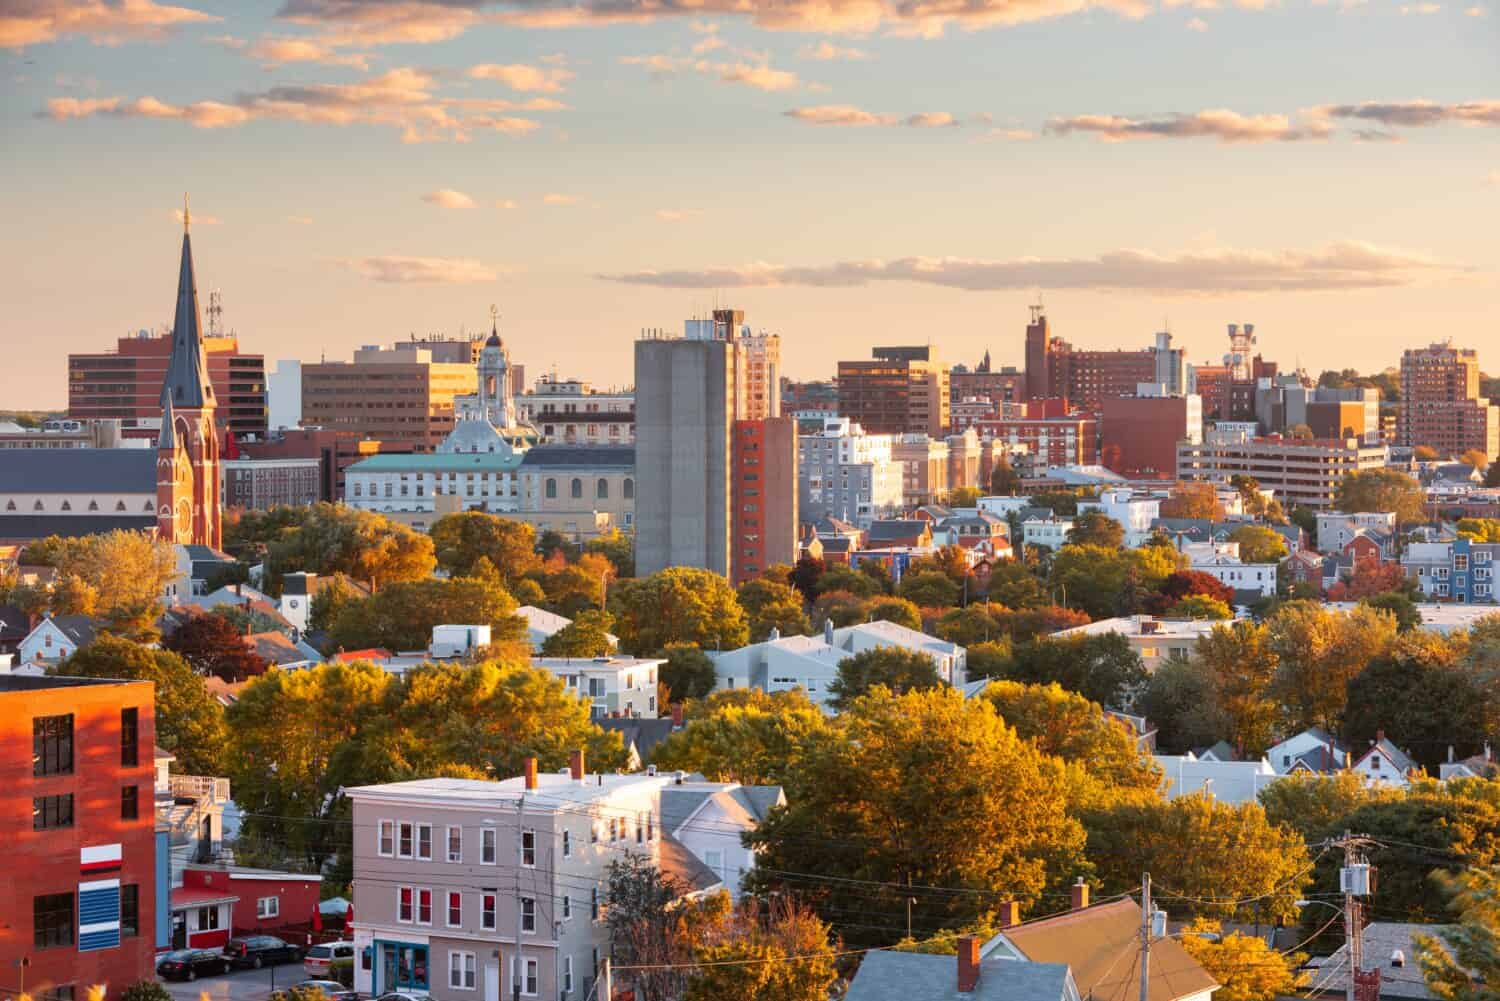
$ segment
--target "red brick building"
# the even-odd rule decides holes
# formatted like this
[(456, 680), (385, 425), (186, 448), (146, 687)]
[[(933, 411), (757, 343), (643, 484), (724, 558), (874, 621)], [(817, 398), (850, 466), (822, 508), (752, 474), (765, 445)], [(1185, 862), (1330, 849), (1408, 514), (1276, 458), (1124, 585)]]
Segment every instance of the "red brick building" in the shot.
[(1177, 443), (1186, 440), (1201, 441), (1202, 425), (1201, 400), (1195, 395), (1186, 396), (1109, 398), (1103, 401), (1100, 423), (1102, 464), (1112, 471), (1130, 478), (1176, 479)]
[(1070, 416), (1007, 418), (977, 422), (976, 429), (984, 441), (997, 441), (1010, 446), (1025, 445), (1028, 453), (1027, 463), (1038, 469), (1055, 466), (1096, 464), (1099, 460), (1098, 435), (1098, 420), (1092, 415), (1075, 414)]
[(195, 948), (220, 948), (230, 937), (254, 934), (273, 934), (293, 926), (308, 925), (319, 902), (321, 879), (318, 875), (289, 873), (240, 867), (188, 866), (183, 872), (183, 886), (173, 892), (173, 910), (189, 907), (229, 905), (228, 919), (219, 929), (194, 931), (188, 945)]
[(760, 576), (769, 565), (795, 563), (797, 558), (798, 506), (798, 427), (793, 417), (778, 417), (761, 420), (735, 420), (731, 438), (733, 581), (735, 585)]
[(157, 927), (153, 685), (143, 682), (0, 675), (0, 830), (4, 831), (6, 862), (0, 869), (0, 994), (20, 993), (24, 960), (24, 990), (40, 998), (82, 999), (88, 985), (106, 984), (112, 996), (134, 980), (153, 978)]
[[(239, 450), (246, 457), (252, 459), (315, 459), (319, 460), (318, 500), (332, 503), (339, 499), (341, 486), (339, 455), (339, 436), (336, 431), (323, 429), (284, 429), (271, 436), (239, 443)], [(351, 450), (348, 464), (363, 457)]]

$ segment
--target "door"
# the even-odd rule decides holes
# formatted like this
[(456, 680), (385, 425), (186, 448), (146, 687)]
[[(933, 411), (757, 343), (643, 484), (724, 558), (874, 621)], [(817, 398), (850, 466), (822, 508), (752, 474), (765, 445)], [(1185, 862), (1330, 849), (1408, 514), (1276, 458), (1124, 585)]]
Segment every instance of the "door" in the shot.
[(484, 976), (484, 995), (485, 1001), (501, 1001), (501, 991), (500, 968), (498, 962), (486, 962)]
[(180, 950), (187, 947), (186, 912), (177, 912), (172, 915), (172, 950)]

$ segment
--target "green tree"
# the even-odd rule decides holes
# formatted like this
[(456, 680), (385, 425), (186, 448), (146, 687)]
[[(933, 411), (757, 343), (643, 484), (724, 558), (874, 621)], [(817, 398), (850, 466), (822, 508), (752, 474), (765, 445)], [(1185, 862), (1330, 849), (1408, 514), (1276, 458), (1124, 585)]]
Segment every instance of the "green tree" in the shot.
[(585, 543), (583, 548), (585, 553), (594, 553), (603, 556), (612, 563), (617, 578), (629, 578), (635, 575), (634, 537), (626, 535), (615, 528), (608, 533), (597, 537)]
[(176, 756), (178, 772), (201, 775), (219, 775), (225, 737), (223, 708), (208, 691), (202, 678), (178, 655), (105, 634), (79, 650), (55, 669), (64, 676), (121, 679), (152, 682), (154, 689), (155, 743)]
[(1128, 802), (1089, 814), (1084, 820), (1088, 830), (1088, 856), (1096, 865), (1104, 894), (1123, 893), (1140, 884), (1140, 873), (1149, 871), (1171, 897), (1172, 906), (1192, 915), (1248, 922), (1259, 918), (1273, 921), (1297, 916), (1297, 902), (1310, 882), (1308, 849), (1295, 829), (1270, 824), (1261, 805), (1252, 802), (1235, 805), (1200, 793), (1167, 800)]
[(436, 565), (432, 538), (392, 522), (377, 514), (340, 505), (320, 503), (306, 510), (299, 523), (282, 533), (267, 546), (265, 558), (268, 584), (274, 593), (279, 593), (281, 577), (288, 572), (302, 570), (324, 575), (341, 572), (376, 589), (392, 582), (420, 581), (428, 577)]
[(1308, 983), (1308, 975), (1298, 971), (1307, 956), (1301, 953), (1285, 954), (1274, 950), (1260, 937), (1235, 931), (1224, 934), (1220, 922), (1198, 918), (1187, 926), (1180, 939), (1182, 946), (1221, 986), (1214, 994), (1217, 1001), (1273, 1001), (1277, 998), (1291, 996)]
[(1433, 995), (1445, 1001), (1494, 1001), (1500, 994), (1495, 985), (1500, 985), (1500, 874), (1492, 870), (1470, 869), (1441, 880), (1441, 888), (1446, 896), (1449, 910), (1457, 917), (1455, 922), (1442, 928), (1440, 936), (1424, 935), (1416, 938), (1418, 957), (1426, 985)]
[(733, 650), (745, 645), (748, 639), (746, 616), (727, 580), (711, 571), (685, 567), (671, 567), (647, 577), (620, 582), (611, 598), (611, 612), (615, 614), (621, 649), (638, 656), (650, 655), (675, 642), (695, 643), (704, 649)]
[(1387, 614), (1393, 618), (1396, 624), (1398, 633), (1409, 633), (1420, 627), (1423, 621), (1422, 614), (1416, 603), (1407, 593), (1400, 591), (1389, 591), (1360, 599), (1359, 605)]
[(367, 597), (345, 606), (329, 630), (329, 643), (335, 648), (350, 650), (380, 647), (391, 650), (419, 650), (428, 648), (434, 626), (442, 624), (489, 625), (492, 645), (520, 642), (524, 638), (525, 622), (515, 615), (517, 603), (500, 585), (475, 578), (430, 579), (392, 583)]
[(1497, 716), (1492, 694), (1480, 678), (1459, 663), (1460, 650), (1440, 637), (1417, 634), (1399, 640), (1386, 655), (1375, 658), (1348, 682), (1343, 734), (1350, 747), (1364, 747), (1381, 732), (1425, 767), (1435, 770), (1452, 748), (1461, 758), (1479, 753), (1490, 733), (1489, 725)]
[(1033, 506), (1051, 509), (1057, 515), (1071, 517), (1077, 514), (1077, 506), (1080, 496), (1077, 491), (1065, 490), (1034, 492), (1030, 499)]
[(992, 495), (1007, 496), (1015, 496), (1019, 490), (1021, 482), (1019, 474), (1012, 467), (1008, 457), (1002, 454), (996, 462), (991, 474), (989, 487)]
[(868, 598), (881, 593), (880, 584), (871, 577), (841, 563), (829, 566), (817, 579), (816, 590), (819, 595), (835, 591), (844, 591), (863, 598)]
[(1009, 612), (1003, 606), (980, 602), (946, 611), (939, 618), (934, 631), (940, 638), (965, 646), (997, 639), (1007, 634), (997, 617)]
[(662, 665), (659, 676), (661, 684), (668, 688), (672, 701), (684, 701), (690, 699), (700, 699), (708, 695), (718, 683), (713, 659), (694, 643), (669, 643), (662, 652), (667, 662)]
[(867, 614), (872, 621), (887, 621), (919, 631), (923, 628), (921, 612), (914, 603), (904, 598), (888, 596), (873, 599), (867, 607)]
[(1414, 524), (1426, 520), (1423, 491), (1417, 481), (1395, 469), (1379, 468), (1352, 472), (1340, 482), (1335, 501), (1335, 508), (1348, 513), (1369, 512), (1394, 512), (1400, 525)]
[(846, 591), (829, 591), (820, 595), (814, 604), (814, 621), (820, 627), (831, 621), (835, 628), (841, 628), (868, 620), (869, 601)]
[(128, 631), (150, 625), (158, 613), (162, 594), (177, 572), (174, 552), (170, 545), (156, 538), (153, 532), (117, 530), (104, 533), (51, 542), (51, 563), (58, 571), (53, 593), (73, 595), (71, 611), (105, 618), (114, 628)]
[(544, 640), (541, 651), (543, 656), (556, 657), (589, 658), (609, 655), (614, 649), (608, 632), (614, 621), (608, 613), (596, 609), (582, 611), (568, 624)]
[(993, 611), (998, 606), (989, 606), (1000, 631), (1017, 642), (1044, 637), (1060, 631), (1088, 624), (1091, 620), (1086, 613), (1056, 605), (1041, 606), (1000, 612)]
[[(1257, 796), (1271, 823), (1295, 828), (1311, 844), (1334, 832), (1341, 832), (1345, 819), (1365, 804), (1403, 799), (1403, 793), (1391, 786), (1367, 784), (1359, 773), (1349, 770), (1340, 770), (1327, 775), (1299, 771), (1291, 773), (1261, 788)], [(1283, 768), (1285, 763), (1272, 763)]]
[(1166, 518), (1183, 518), (1219, 521), (1226, 515), (1222, 505), (1218, 500), (1214, 484), (1199, 482), (1179, 483), (1160, 505), (1160, 516)]
[(805, 601), (811, 602), (819, 596), (818, 582), (827, 567), (823, 561), (804, 554), (794, 564), (788, 582), (801, 593)]
[(689, 704), (684, 728), (673, 733), (653, 750), (653, 760), (661, 769), (700, 772), (711, 781), (735, 781), (746, 785), (775, 784), (786, 786), (789, 799), (799, 794), (804, 779), (803, 760), (813, 747), (834, 736), (828, 717), (799, 690), (766, 693), (755, 688), (713, 692), (701, 701)]
[[(925, 928), (956, 928), (992, 918), (995, 904), (1008, 898), (1030, 903), (1061, 888), (1086, 866), (1081, 854), (1083, 835), (1057, 788), (1062, 779), (1062, 766), (1016, 735), (986, 700), (965, 700), (954, 690), (942, 688), (896, 695), (878, 688), (843, 713), (834, 739), (815, 742), (800, 760), (796, 792), (788, 791), (789, 807), (773, 811), (747, 839), (760, 859), (747, 881), (753, 893), (777, 886), (779, 872), (816, 872), (830, 879), (814, 905), (838, 925), (837, 916), (859, 913), (862, 924), (896, 924), (904, 915), (907, 895), (894, 884), (958, 887), (984, 892), (922, 895), (912, 911), (913, 923)], [(880, 941), (885, 934), (845, 923), (844, 933), (855, 942)]]
[(1347, 614), (1336, 613), (1311, 602), (1288, 602), (1267, 620), (1267, 645), (1280, 661), (1276, 686), (1278, 700), (1288, 711), (1291, 726), (1300, 729), (1316, 725), (1337, 733), (1347, 697), (1347, 684), (1372, 660), (1389, 650), (1396, 637), (1396, 622), (1390, 615), (1359, 605)]
[(471, 576), (478, 560), (484, 557), (507, 583), (521, 577), (538, 566), (535, 529), (530, 524), (503, 518), (483, 511), (467, 510), (442, 516), (433, 523), (429, 531), (438, 566), (455, 576)]
[(172, 996), (168, 990), (156, 981), (139, 980), (127, 986), (121, 994), (121, 1001), (172, 1001)]
[(998, 640), (978, 643), (967, 647), (966, 664), (966, 675), (969, 680), (976, 680), (980, 678), (1002, 678), (1008, 668), (1012, 654), (1012, 646), (1008, 638), (1002, 638)]
[(1279, 710), (1273, 691), (1280, 660), (1268, 646), (1265, 628), (1247, 619), (1217, 627), (1196, 642), (1193, 658), (1212, 685), (1212, 707), (1215, 711), (1209, 718), (1216, 727), (1222, 721), (1227, 739), (1245, 754), (1255, 755), (1262, 753), (1275, 742)]
[(690, 977), (683, 1001), (825, 1001), (838, 975), (835, 946), (830, 940), (830, 927), (803, 905), (781, 905), (770, 908), (770, 913), (762, 916), (760, 903), (752, 898), (741, 903), (730, 926), (694, 951), (698, 965)]
[(998, 561), (992, 564), (987, 591), (989, 599), (1012, 609), (1021, 609), (1050, 604), (1050, 599), (1041, 581), (1022, 561), (1012, 559)]
[(612, 963), (634, 968), (628, 975), (638, 995), (646, 1001), (665, 1001), (679, 996), (685, 987), (695, 936), (709, 929), (696, 927), (699, 915), (686, 897), (686, 888), (675, 878), (666, 874), (646, 856), (627, 851), (607, 863), (604, 917), (608, 928)]
[(1200, 594), (1183, 598), (1167, 610), (1166, 617), (1175, 619), (1194, 620), (1229, 620), (1233, 614), (1229, 606), (1223, 601)]
[(976, 487), (962, 486), (950, 490), (947, 499), (948, 506), (956, 508), (972, 508), (976, 506), (981, 495), (981, 491)]
[(834, 709), (843, 710), (877, 685), (898, 693), (933, 688), (943, 684), (934, 660), (926, 654), (897, 647), (881, 647), (863, 651), (840, 661), (836, 678), (828, 687)]
[(1056, 683), (1093, 701), (1109, 707), (1122, 706), (1127, 695), (1145, 682), (1147, 677), (1143, 661), (1121, 634), (1111, 632), (1097, 635), (1077, 635), (1034, 640), (1016, 645), (1010, 663), (1004, 673), (1004, 679), (1032, 684)]
[(215, 676), (227, 682), (239, 682), (264, 672), (269, 664), (247, 646), (241, 633), (223, 616), (212, 613), (191, 616), (161, 643), (163, 647), (179, 655), (199, 674)]
[(327, 631), (346, 608), (362, 599), (366, 595), (343, 575), (335, 575), (322, 583), (313, 596), (309, 605), (308, 629), (312, 631)]
[(929, 608), (942, 608), (954, 606), (960, 598), (960, 589), (946, 573), (935, 570), (909, 572), (903, 575), (897, 590), (899, 596), (920, 607)]
[(1500, 542), (1500, 519), (1486, 518), (1463, 518), (1457, 522), (1456, 527), (1458, 534), (1481, 543), (1493, 543)]
[(1076, 516), (1067, 535), (1067, 544), (1072, 545), (1083, 545), (1098, 546), (1109, 549), (1116, 549), (1124, 544), (1124, 529), (1120, 522), (1096, 510), (1090, 510)]
[(1157, 747), (1163, 753), (1182, 753), (1229, 737), (1231, 724), (1220, 711), (1215, 699), (1216, 683), (1202, 661), (1173, 658), (1158, 666), (1135, 701), (1134, 710), (1148, 718), (1157, 729)]
[(1236, 528), (1229, 534), (1229, 541), (1238, 543), (1240, 559), (1245, 563), (1278, 563), (1289, 554), (1283, 537), (1274, 530), (1260, 525), (1246, 524)]
[(1049, 584), (1065, 606), (1081, 609), (1095, 619), (1135, 613), (1146, 596), (1143, 592), (1155, 590), (1176, 570), (1179, 554), (1156, 547), (1119, 551), (1091, 545), (1066, 545), (1053, 556)]
[(750, 642), (760, 642), (766, 640), (774, 628), (782, 635), (805, 635), (811, 631), (811, 625), (805, 612), (802, 596), (794, 587), (762, 578), (746, 582), (739, 587), (737, 596), (748, 620)]

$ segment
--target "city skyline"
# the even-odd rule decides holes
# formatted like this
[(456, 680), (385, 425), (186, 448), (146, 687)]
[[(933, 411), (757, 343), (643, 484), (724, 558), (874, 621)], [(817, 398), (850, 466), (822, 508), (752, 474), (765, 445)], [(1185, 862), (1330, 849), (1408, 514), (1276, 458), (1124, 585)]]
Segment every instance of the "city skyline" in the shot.
[(512, 357), (530, 370), (624, 385), (636, 333), (729, 305), (783, 339), (787, 376), (828, 379), (840, 358), (867, 358), (870, 343), (935, 343), (946, 361), (1022, 366), (1026, 306), (1043, 294), (1055, 333), (1084, 348), (1143, 348), (1165, 323), (1194, 363), (1219, 360), (1227, 322), (1255, 322), (1262, 352), (1286, 366), (1379, 370), (1398, 365), (1403, 347), (1454, 337), (1494, 372), (1495, 222), (1500, 221), (1500, 103), (1494, 65), (1500, 13), (1489, 4), (1199, 4), (763, 5), (545, 5), (289, 2), (268, 16), (246, 16), (226, 4), (33, 0), (0, 7), (0, 63), (11, 98), (0, 115), (13, 178), (3, 198), (11, 407), (65, 407), (67, 353), (103, 350), (128, 331), (165, 324), (184, 187), (190, 190), (201, 289), (223, 290), (226, 325), (265, 358), (348, 359), (357, 346), (485, 327), (494, 301)]

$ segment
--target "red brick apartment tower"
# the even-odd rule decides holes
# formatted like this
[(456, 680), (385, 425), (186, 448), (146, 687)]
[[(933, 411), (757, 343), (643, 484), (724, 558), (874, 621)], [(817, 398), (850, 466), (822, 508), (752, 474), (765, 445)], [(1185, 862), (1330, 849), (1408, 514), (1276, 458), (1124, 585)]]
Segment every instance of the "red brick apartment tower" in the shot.
[(4, 831), (4, 860), (0, 864), (0, 996), (26, 991), (41, 1001), (82, 1001), (90, 984), (105, 984), (112, 998), (133, 981), (153, 978), (156, 931), (153, 686), (148, 682), (0, 675), (0, 831)]
[(214, 423), (216, 404), (214, 390), (208, 375), (185, 207), (183, 243), (170, 359), (161, 392), (162, 421), (157, 460), (157, 519), (159, 536), (167, 542), (210, 546), (216, 549), (221, 545), (219, 442)]
[(797, 496), (797, 421), (790, 417), (773, 417), (762, 420), (738, 420), (733, 423), (731, 443), (732, 481), (732, 582), (736, 585), (761, 576), (769, 565), (795, 563), (798, 525)]

